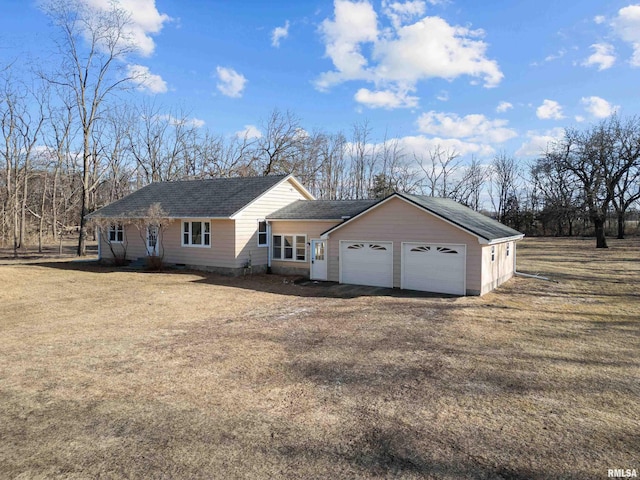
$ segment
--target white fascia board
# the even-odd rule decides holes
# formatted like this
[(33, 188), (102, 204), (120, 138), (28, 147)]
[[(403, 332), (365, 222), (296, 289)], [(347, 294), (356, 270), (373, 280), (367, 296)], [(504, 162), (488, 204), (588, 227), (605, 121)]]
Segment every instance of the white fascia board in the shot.
[(299, 218), (293, 219), (273, 218), (269, 218), (268, 221), (273, 222), (281, 221), (284, 222), (335, 222), (337, 223), (342, 222), (342, 219), (305, 219)]
[(492, 245), (503, 243), (511, 241), (516, 241), (520, 240), (526, 235), (522, 234), (519, 234), (521, 235), (517, 235), (509, 237), (505, 237), (496, 239), (489, 241), (480, 242), (481, 244)]
[(304, 196), (308, 197), (307, 200), (315, 200), (315, 197), (298, 181), (291, 175), (288, 175), (279, 182), (268, 189), (236, 212), (228, 218), (235, 220), (241, 215), (243, 211), (258, 201), (272, 190), (279, 186), (285, 182), (289, 182), (293, 184), (293, 186), (299, 190)]

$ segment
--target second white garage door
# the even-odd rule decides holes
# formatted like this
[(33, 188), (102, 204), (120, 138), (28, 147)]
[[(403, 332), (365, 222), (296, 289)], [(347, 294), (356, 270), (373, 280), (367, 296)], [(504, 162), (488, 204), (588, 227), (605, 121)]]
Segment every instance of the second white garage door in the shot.
[(466, 245), (458, 245), (426, 244), (420, 243), (403, 243), (402, 270), (402, 288), (415, 290), (458, 295), (465, 295), (465, 285)]
[(340, 282), (343, 283), (387, 287), (393, 287), (393, 246), (392, 242), (365, 242), (341, 241), (340, 246)]

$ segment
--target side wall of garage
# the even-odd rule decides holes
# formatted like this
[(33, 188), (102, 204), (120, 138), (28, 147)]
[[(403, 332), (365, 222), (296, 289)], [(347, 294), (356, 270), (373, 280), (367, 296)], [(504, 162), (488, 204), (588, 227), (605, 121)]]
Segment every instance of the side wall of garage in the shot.
[(513, 277), (515, 268), (516, 254), (516, 241), (510, 241), (492, 245), (486, 245), (482, 247), (483, 252), (482, 257), (482, 283), (481, 294), (485, 294)]
[(393, 287), (401, 288), (401, 272), (402, 242), (419, 242), (443, 244), (466, 244), (467, 265), (466, 270), (466, 293), (474, 296), (481, 293), (482, 248), (476, 237), (398, 198), (394, 198), (376, 207), (330, 234), (328, 245), (328, 280), (339, 281), (340, 250), (340, 240), (346, 241), (393, 242)]

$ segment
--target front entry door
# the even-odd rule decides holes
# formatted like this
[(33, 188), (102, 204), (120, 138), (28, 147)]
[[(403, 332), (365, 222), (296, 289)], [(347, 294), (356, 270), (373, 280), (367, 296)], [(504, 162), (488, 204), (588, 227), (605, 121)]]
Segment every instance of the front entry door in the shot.
[(327, 278), (326, 240), (311, 240), (311, 265), (310, 278), (314, 280), (326, 280)]
[(159, 231), (158, 226), (154, 225), (149, 225), (147, 231), (147, 254), (150, 256), (158, 256), (159, 254), (158, 235)]

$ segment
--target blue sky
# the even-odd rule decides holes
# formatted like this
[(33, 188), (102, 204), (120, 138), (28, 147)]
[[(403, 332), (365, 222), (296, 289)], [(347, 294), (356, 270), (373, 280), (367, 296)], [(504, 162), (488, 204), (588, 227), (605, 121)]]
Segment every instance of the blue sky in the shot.
[[(490, 158), (499, 151), (527, 159), (538, 154), (546, 142), (559, 135), (562, 127), (585, 127), (616, 110), (624, 116), (640, 113), (640, 5), (625, 1), (552, 2), (547, 0), (497, 1), (416, 0), (412, 1), (248, 1), (120, 0), (122, 7), (132, 12), (131, 33), (139, 44), (138, 54), (126, 59), (128, 69), (146, 75), (146, 81), (135, 90), (136, 97), (151, 99), (167, 108), (182, 108), (204, 128), (229, 135), (242, 131), (255, 132), (274, 108), (293, 111), (307, 130), (343, 131), (348, 136), (354, 123), (367, 121), (372, 131), (372, 141), (382, 141), (383, 136), (400, 138), (407, 151), (421, 152), (440, 144), (467, 156)], [(0, 9), (0, 65), (16, 60), (16, 71), (27, 67), (28, 59), (47, 63), (54, 32), (34, 1), (3, 0)], [(109, 0), (79, 0), (99, 7)]]

